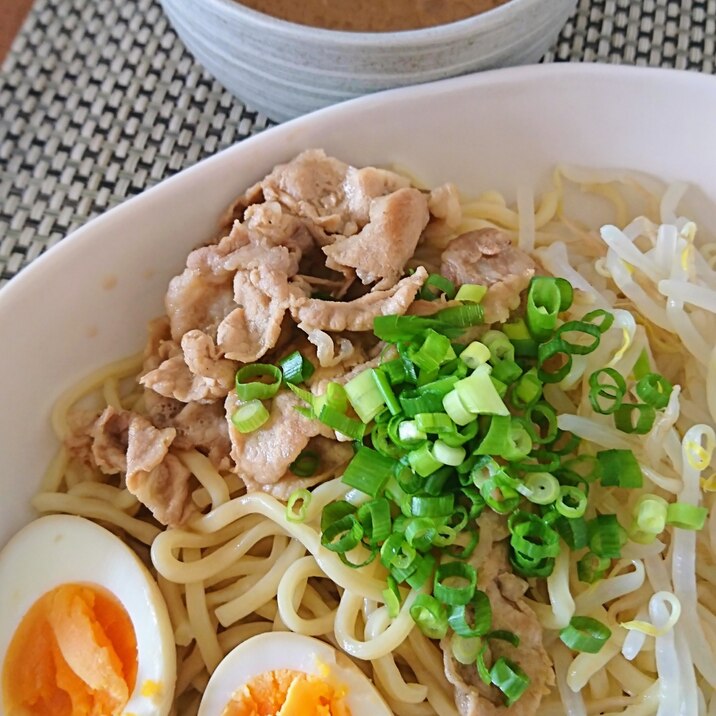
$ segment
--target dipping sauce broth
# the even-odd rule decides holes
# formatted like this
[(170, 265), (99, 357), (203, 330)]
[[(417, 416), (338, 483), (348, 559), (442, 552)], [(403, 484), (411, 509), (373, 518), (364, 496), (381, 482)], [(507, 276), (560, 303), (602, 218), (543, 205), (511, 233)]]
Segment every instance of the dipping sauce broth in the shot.
[(335, 30), (373, 32), (384, 32), (417, 29), (454, 22), (489, 10), (505, 3), (509, 0), (241, 0), (241, 4), (272, 16), (300, 24)]

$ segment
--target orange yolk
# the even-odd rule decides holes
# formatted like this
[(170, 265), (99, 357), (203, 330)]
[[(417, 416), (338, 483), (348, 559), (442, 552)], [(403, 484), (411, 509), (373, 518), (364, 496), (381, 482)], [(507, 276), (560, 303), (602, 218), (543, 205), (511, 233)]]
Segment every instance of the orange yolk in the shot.
[(350, 711), (344, 701), (344, 691), (322, 678), (301, 672), (283, 669), (267, 672), (256, 676), (235, 693), (221, 716), (350, 716)]
[(107, 591), (97, 587), (70, 584), (60, 586), (40, 598), (24, 616), (12, 639), (3, 668), (3, 692), (6, 711), (10, 714), (19, 713), (40, 716), (115, 716), (120, 715), (134, 688), (137, 671), (137, 642), (132, 622), (121, 604)]

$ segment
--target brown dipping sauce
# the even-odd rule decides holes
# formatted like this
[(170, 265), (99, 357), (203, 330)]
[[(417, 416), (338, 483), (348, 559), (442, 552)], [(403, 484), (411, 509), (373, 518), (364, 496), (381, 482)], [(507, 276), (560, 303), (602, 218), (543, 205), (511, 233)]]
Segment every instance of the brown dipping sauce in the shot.
[(509, 0), (241, 0), (241, 4), (278, 18), (305, 25), (336, 30), (367, 32), (379, 32), (409, 30), (450, 23), (487, 11), (503, 4)]

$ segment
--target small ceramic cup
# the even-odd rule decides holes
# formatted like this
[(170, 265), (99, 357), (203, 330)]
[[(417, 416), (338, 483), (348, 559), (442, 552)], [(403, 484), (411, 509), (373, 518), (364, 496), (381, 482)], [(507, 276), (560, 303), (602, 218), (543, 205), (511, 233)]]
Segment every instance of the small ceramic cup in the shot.
[(284, 21), (250, 9), (233, 0), (161, 0), (165, 11), (180, 37), (199, 62), (225, 87), (252, 108), (260, 110), (273, 119), (282, 121), (340, 101), (380, 90), (430, 81), (491, 68), (536, 62), (553, 43), (576, 4), (576, 0), (512, 0), (492, 10), (457, 22), (417, 30), (381, 33), (346, 32), (315, 28)]

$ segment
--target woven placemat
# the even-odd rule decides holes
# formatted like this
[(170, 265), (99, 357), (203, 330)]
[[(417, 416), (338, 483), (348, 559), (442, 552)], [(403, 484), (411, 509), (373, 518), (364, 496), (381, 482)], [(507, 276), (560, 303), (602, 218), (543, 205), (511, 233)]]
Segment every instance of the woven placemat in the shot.
[[(94, 216), (205, 157), (269, 126), (271, 120), (250, 110), (216, 83), (194, 60), (175, 35), (156, 0), (37, 0), (6, 60), (0, 76), (0, 287), (49, 247)], [(583, 0), (544, 61), (596, 61), (673, 67), (713, 73), (716, 60), (716, 0)]]

